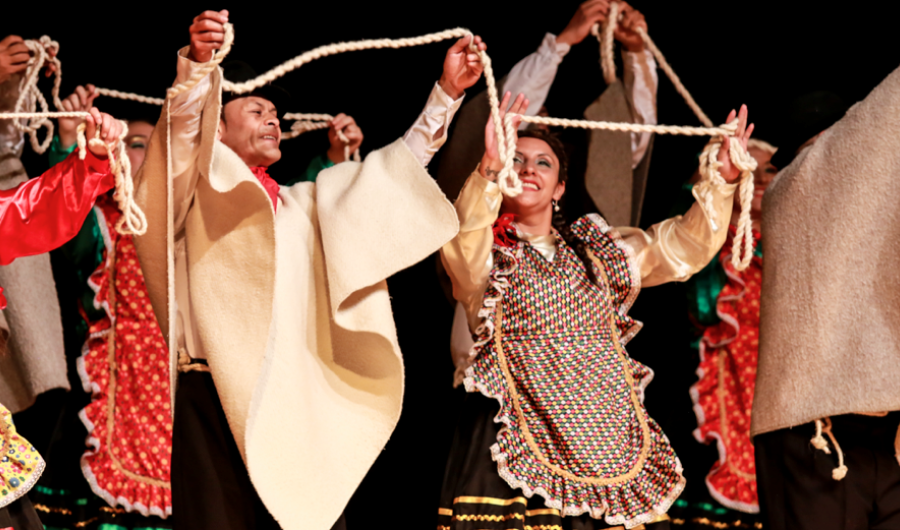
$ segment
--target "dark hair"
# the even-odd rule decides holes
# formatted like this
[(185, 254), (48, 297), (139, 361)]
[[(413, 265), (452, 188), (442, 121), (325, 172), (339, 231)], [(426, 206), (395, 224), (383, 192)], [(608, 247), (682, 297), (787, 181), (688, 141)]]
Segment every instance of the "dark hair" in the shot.
[[(573, 233), (564, 213), (564, 195), (557, 203), (559, 207), (558, 211), (554, 210), (552, 218), (552, 226), (560, 235), (567, 245), (571, 247), (584, 265), (588, 277), (593, 284), (600, 285), (594, 269), (593, 262), (588, 255), (587, 247), (585, 243)], [(558, 181), (564, 184), (568, 179), (568, 158), (565, 147), (556, 135), (540, 129), (529, 129), (518, 133), (519, 138), (533, 138), (543, 141), (548, 145), (559, 160)]]

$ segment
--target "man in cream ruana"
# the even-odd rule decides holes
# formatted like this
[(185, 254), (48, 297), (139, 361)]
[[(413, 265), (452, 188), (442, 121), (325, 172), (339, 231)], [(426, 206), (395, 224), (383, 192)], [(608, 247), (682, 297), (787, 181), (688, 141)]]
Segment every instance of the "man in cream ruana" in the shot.
[[(319, 530), (343, 526), (342, 510), (385, 444), (399, 417), (403, 390), (403, 369), (385, 279), (436, 251), (458, 232), (457, 214), (424, 168), (445, 139), (445, 132), (467, 89), (479, 78), (483, 67), (464, 37), (447, 51), (442, 78), (433, 89), (423, 112), (403, 138), (369, 155), (363, 163), (344, 162), (321, 173), (318, 180), (280, 188), (267, 175), (266, 168), (280, 159), (278, 109), (260, 91), (222, 103), (221, 71), (217, 68), (191, 89), (167, 101), (136, 184), (138, 202), (148, 216), (149, 231), (136, 242), (150, 298), (171, 352), (174, 417), (172, 470), (173, 514), (178, 528), (273, 528)], [(190, 46), (179, 51), (177, 83), (186, 80), (221, 48), (228, 12), (207, 11), (193, 21)], [(474, 44), (486, 49), (478, 36)]]

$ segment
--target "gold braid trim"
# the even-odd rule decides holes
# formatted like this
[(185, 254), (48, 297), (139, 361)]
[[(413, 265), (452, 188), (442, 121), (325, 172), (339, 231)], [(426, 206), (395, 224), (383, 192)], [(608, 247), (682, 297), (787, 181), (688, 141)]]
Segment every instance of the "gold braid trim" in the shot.
[[(717, 388), (719, 409), (721, 434), (723, 440), (727, 439), (729, 430), (727, 422), (727, 412), (725, 394), (725, 367), (726, 347), (720, 347), (717, 352), (718, 383)], [(733, 463), (729, 457), (730, 453), (726, 451), (726, 462), (729, 469), (739, 477), (745, 480), (756, 482), (756, 475), (741, 470)]]
[[(635, 392), (633, 376), (627, 362), (627, 356), (619, 341), (615, 323), (615, 308), (610, 312), (610, 330), (614, 347), (620, 358), (623, 368), (623, 373), (629, 388), (632, 404), (643, 434), (642, 448), (636, 463), (627, 473), (614, 477), (606, 478), (580, 477), (554, 464), (542, 453), (529, 428), (520, 403), (515, 381), (510, 372), (502, 345), (502, 301), (497, 302), (495, 317), (495, 333), (494, 340), (500, 366), (505, 378), (514, 407), (519, 419), (519, 424), (529, 448), (543, 465), (559, 476), (578, 482), (602, 486), (617, 484), (631, 480), (641, 471), (649, 453), (651, 441), (649, 426), (642, 410), (639, 398)], [(615, 300), (610, 290), (608, 277), (604, 266), (589, 249), (588, 254), (599, 272), (610, 299)]]
[(115, 331), (117, 310), (116, 279), (116, 249), (118, 241), (111, 248), (107, 249), (109, 256), (109, 279), (108, 292), (111, 317), (111, 329), (107, 337), (107, 343), (109, 370), (109, 381), (107, 403), (107, 446), (106, 450), (113, 464), (114, 468), (130, 479), (147, 484), (165, 489), (171, 489), (170, 483), (153, 477), (142, 476), (126, 469), (111, 449), (115, 424), (114, 421), (116, 405), (117, 376), (116, 349), (116, 335)]
[(453, 516), (453, 520), (460, 521), (487, 521), (500, 522), (515, 519), (524, 521), (525, 517), (522, 513), (511, 513), (504, 515), (492, 515), (478, 514), (470, 515), (462, 514)]

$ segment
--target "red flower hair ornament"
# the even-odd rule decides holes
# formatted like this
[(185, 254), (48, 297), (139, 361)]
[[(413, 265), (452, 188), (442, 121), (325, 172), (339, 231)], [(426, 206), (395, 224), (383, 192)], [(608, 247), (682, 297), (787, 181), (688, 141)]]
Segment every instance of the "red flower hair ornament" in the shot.
[(516, 215), (509, 213), (500, 216), (494, 224), (492, 229), (494, 238), (494, 243), (507, 248), (515, 246), (519, 241), (516, 228), (512, 225), (516, 220)]

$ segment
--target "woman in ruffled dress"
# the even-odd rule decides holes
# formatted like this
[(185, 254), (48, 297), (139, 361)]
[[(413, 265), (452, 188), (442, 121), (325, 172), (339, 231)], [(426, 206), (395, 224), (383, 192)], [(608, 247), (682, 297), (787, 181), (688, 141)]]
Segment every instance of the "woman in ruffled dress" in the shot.
[[(439, 512), (439, 528), (457, 530), (513, 527), (598, 529), (618, 526), (668, 528), (667, 510), (685, 486), (680, 463), (665, 436), (643, 407), (643, 392), (654, 373), (628, 356), (623, 347), (642, 326), (627, 314), (641, 287), (686, 280), (714, 257), (726, 239), (738, 171), (728, 158), (728, 138), (718, 156), (725, 185), (702, 180), (695, 188), (695, 197), (707, 192), (713, 196), (711, 212), (696, 203), (686, 215), (663, 221), (647, 230), (611, 227), (596, 213), (567, 224), (560, 203), (566, 190), (567, 160), (561, 143), (548, 132), (520, 132), (514, 162), (525, 191), (515, 198), (503, 197), (495, 181), (501, 168), (492, 121), (486, 127), (486, 152), (478, 169), (471, 175), (456, 202), (460, 223), (460, 234), (442, 249), (442, 260), (451, 277), (455, 298), (463, 304), (476, 343), (469, 357), (457, 366), (457, 377), (469, 393), (461, 413), (446, 472)], [(740, 108), (738, 128), (736, 139), (745, 147), (753, 128), (746, 126), (747, 109)], [(515, 114), (525, 109), (529, 102), (520, 95), (509, 109)], [(506, 93), (501, 108), (507, 108), (511, 96)]]

